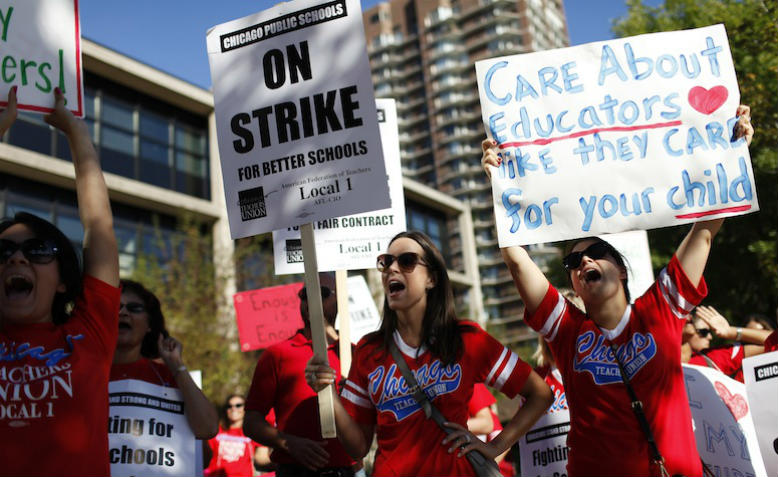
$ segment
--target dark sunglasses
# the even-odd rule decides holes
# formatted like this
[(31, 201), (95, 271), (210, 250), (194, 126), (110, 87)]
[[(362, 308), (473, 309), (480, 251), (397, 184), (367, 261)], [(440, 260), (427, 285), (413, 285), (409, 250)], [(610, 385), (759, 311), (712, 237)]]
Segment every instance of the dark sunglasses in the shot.
[[(327, 287), (323, 286), (321, 288), (321, 294), (322, 300), (326, 300), (328, 298), (333, 294), (333, 290)], [(299, 300), (307, 301), (307, 292), (305, 287), (303, 286), (298, 293)]]
[(29, 262), (37, 264), (47, 264), (52, 262), (55, 258), (59, 250), (55, 243), (50, 240), (44, 240), (37, 238), (32, 238), (19, 243), (5, 239), (0, 239), (0, 264), (4, 264), (15, 254), (17, 250), (21, 250), (22, 254)]
[(697, 334), (702, 338), (708, 338), (712, 334), (711, 330), (707, 328), (702, 328), (704, 329), (695, 329)]
[(129, 302), (127, 303), (121, 303), (119, 308), (120, 312), (123, 307), (130, 313), (140, 313), (145, 312), (146, 308), (144, 304), (139, 302)]
[(426, 266), (427, 265), (419, 255), (413, 252), (406, 252), (396, 256), (389, 254), (382, 254), (377, 257), (377, 269), (381, 272), (388, 270), (395, 261), (396, 261), (401, 271), (405, 273), (411, 273), (415, 268), (418, 265)]
[(244, 403), (239, 403), (235, 404), (229, 404), (227, 405), (227, 409), (235, 408), (239, 409), (244, 407)]
[(580, 266), (584, 256), (585, 255), (594, 260), (601, 259), (605, 257), (609, 253), (611, 253), (611, 246), (604, 242), (595, 242), (584, 250), (573, 252), (564, 257), (562, 261), (565, 270), (568, 272), (576, 269)]

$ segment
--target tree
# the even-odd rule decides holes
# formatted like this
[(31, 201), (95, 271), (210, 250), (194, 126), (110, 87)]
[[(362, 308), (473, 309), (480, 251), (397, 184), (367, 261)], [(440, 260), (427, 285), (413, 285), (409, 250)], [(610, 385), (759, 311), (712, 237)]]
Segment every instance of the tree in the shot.
[[(613, 23), (613, 32), (621, 37), (653, 32), (695, 28), (721, 23), (726, 27), (741, 93), (741, 103), (751, 105), (755, 136), (750, 148), (757, 193), (761, 210), (754, 214), (728, 219), (716, 238), (705, 274), (709, 289), (708, 302), (736, 321), (742, 321), (747, 313), (758, 312), (775, 317), (778, 301), (778, 261), (776, 257), (776, 244), (778, 215), (778, 92), (778, 28), (776, 0), (668, 0), (656, 8), (643, 5), (640, 0), (628, 0), (628, 13)], [(655, 268), (667, 263), (689, 227), (675, 227), (648, 231)]]
[(293, 281), (296, 276), (289, 276), (280, 280), (273, 276), (272, 259), (272, 243), (268, 234), (237, 241), (232, 262), (222, 269), (231, 271), (218, 276), (214, 261), (213, 242), (209, 234), (204, 232), (202, 227), (190, 218), (184, 217), (179, 224), (179, 233), (164, 238), (158, 233), (155, 245), (156, 253), (140, 256), (132, 278), (142, 283), (160, 299), (168, 330), (184, 344), (184, 360), (190, 369), (203, 370), (203, 391), (212, 402), (220, 403), (230, 394), (235, 392), (244, 393), (248, 391), (260, 351), (241, 353), (236, 324), (233, 317), (231, 297), (225, 295), (226, 283), (239, 271), (238, 282), (243, 277), (251, 277), (251, 286), (258, 288)]

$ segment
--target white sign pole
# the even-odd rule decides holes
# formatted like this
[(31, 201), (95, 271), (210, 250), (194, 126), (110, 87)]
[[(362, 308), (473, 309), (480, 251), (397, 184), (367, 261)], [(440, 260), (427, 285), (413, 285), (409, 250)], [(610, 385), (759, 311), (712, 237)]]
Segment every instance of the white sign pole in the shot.
[[(309, 315), (314, 354), (318, 358), (329, 364), (327, 353), (327, 344), (321, 295), (317, 264), (314, 236), (312, 223), (301, 225), (301, 233), (305, 270), (305, 285), (308, 299)], [(334, 398), (332, 386), (328, 386), (318, 393), (318, 400), (322, 438), (336, 438), (336, 432), (334, 416)]]
[(338, 309), (338, 315), (342, 317), (339, 321), (339, 353), (341, 373), (342, 376), (347, 376), (350, 368), (351, 360), (351, 343), (350, 334), (351, 336), (350, 326), (351, 320), (349, 312), (349, 307), (348, 276), (347, 270), (337, 270), (336, 275), (337, 301)]

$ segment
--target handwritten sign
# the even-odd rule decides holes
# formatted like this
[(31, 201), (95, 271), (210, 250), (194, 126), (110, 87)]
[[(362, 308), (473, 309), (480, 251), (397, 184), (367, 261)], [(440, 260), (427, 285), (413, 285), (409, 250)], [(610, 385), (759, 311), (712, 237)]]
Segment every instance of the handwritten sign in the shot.
[(0, 77), (0, 107), (4, 108), (7, 104), (8, 91), (14, 86), (18, 87), (17, 93), (18, 109), (43, 113), (51, 113), (54, 103), (53, 91), (57, 86), (64, 93), (67, 107), (78, 117), (83, 117), (83, 92), (81, 58), (80, 29), (77, 0), (52, 1), (48, 0), (0, 0), (0, 47), (2, 51), (2, 73)]
[(285, 340), (294, 335), (297, 330), (304, 327), (300, 313), (300, 300), (297, 294), (302, 287), (302, 283), (290, 284), (237, 293), (233, 296), (241, 347), (242, 352), (264, 348)]
[(360, 6), (357, 0), (314, 1), (298, 0), (283, 3), (259, 13), (213, 27), (207, 34), (207, 45), (213, 85), (218, 142), (231, 235), (238, 238), (352, 214), (388, 208), (390, 203)]
[[(330, 219), (314, 223), (319, 271), (352, 270), (375, 268), (376, 257), (385, 251), (390, 240), (398, 233), (406, 229), (405, 210), (395, 101), (391, 99), (377, 99), (378, 119), (391, 199), (391, 208), (372, 212)], [(303, 273), (303, 266), (300, 235), (298, 226), (273, 232), (275, 274)]]
[(196, 452), (196, 441), (184, 414), (184, 403), (181, 394), (177, 389), (156, 385), (138, 380), (122, 380), (109, 382), (109, 399), (110, 411), (108, 423), (109, 447), (109, 457), (112, 476), (164, 476), (201, 475), (201, 469), (196, 466)]
[(750, 407), (746, 398), (746, 390), (744, 384), (734, 380), (714, 369), (699, 366), (683, 364), (683, 372), (692, 416), (694, 433), (698, 451), (702, 459), (708, 466), (714, 475), (734, 475), (766, 477), (766, 473), (755, 431)]
[(497, 141), (502, 162), (492, 173), (493, 198), (500, 246), (529, 244), (638, 229), (642, 230), (758, 211), (752, 167), (745, 141), (731, 138), (740, 97), (728, 42), (723, 24), (693, 30), (650, 34), (548, 51), (483, 60), (475, 63), (484, 124), (489, 137)]
[(778, 394), (778, 352), (771, 352), (743, 359), (743, 370), (746, 390), (756, 432), (765, 467), (768, 475), (773, 476), (778, 475), (778, 409), (776, 409), (775, 401)]

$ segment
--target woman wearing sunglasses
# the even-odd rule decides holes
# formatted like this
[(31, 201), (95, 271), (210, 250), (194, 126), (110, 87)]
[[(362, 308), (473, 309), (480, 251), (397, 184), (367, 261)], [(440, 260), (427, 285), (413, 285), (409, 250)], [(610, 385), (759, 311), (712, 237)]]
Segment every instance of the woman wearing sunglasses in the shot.
[[(568, 436), (569, 456), (568, 475), (632, 476), (661, 475), (660, 466), (654, 462), (646, 437), (635, 415), (614, 354), (622, 364), (638, 399), (643, 402), (643, 410), (669, 473), (698, 476), (702, 470), (691, 425), (691, 418), (680, 360), (681, 336), (687, 314), (706, 294), (703, 272), (713, 239), (724, 219), (695, 223), (653, 286), (631, 305), (627, 284), (627, 270), (621, 254), (605, 241), (595, 237), (575, 241), (562, 262), (573, 288), (585, 305), (585, 313), (572, 305), (552, 286), (524, 248), (515, 246), (502, 249), (502, 254), (525, 305), (525, 321), (547, 340), (562, 374), (571, 416), (571, 427)], [(745, 137), (749, 144), (753, 134), (747, 106), (739, 106), (735, 135)], [(488, 139), (482, 142), (483, 154), (482, 161), (487, 173), (499, 164), (494, 141)]]
[[(375, 432), (378, 444), (374, 467), (375, 476), (475, 475), (472, 466), (463, 455), (476, 449), (491, 460), (503, 453), (532, 425), (552, 402), (551, 392), (543, 380), (512, 352), (472, 322), (458, 320), (455, 314), (452, 290), (442, 256), (427, 236), (418, 232), (403, 232), (392, 238), (387, 253), (378, 257), (377, 264), (385, 293), (383, 319), (379, 330), (364, 337), (357, 346), (349, 375), (340, 398), (335, 400), (335, 417), (338, 437), (352, 457), (359, 460), (368, 453)], [(468, 406), (474, 385), (483, 382), (512, 398), (519, 394), (526, 398), (525, 403), (497, 437), (488, 443), (483, 442), (467, 430)], [(395, 346), (430, 401), (444, 416), (451, 432), (448, 436), (420, 407), (392, 357), (390, 348)], [(312, 358), (306, 369), (306, 381), (316, 392), (334, 382), (335, 371)]]
[[(107, 387), (111, 358), (116, 340), (116, 312), (119, 300), (118, 254), (107, 190), (97, 155), (92, 145), (87, 125), (64, 107), (64, 95), (56, 88), (53, 112), (43, 119), (64, 133), (70, 145), (75, 171), (75, 185), (81, 221), (84, 229), (83, 274), (73, 244), (59, 229), (47, 221), (30, 214), (20, 213), (0, 224), (0, 386), (3, 392), (0, 401), (0, 475), (109, 475), (106, 423), (108, 418)], [(16, 118), (16, 86), (9, 93), (6, 109), (0, 115), (0, 136), (10, 128)]]
[(269, 448), (257, 443), (245, 435), (242, 430), (245, 414), (245, 397), (239, 394), (233, 394), (228, 396), (223, 405), (218, 434), (207, 442), (212, 455), (209, 466), (204, 470), (204, 477), (249, 477), (254, 475), (254, 465), (266, 467), (270, 465)]
[(166, 329), (159, 299), (150, 291), (140, 283), (129, 280), (121, 280), (122, 290), (118, 318), (118, 338), (110, 375), (110, 381), (129, 379), (139, 380), (165, 387), (177, 388), (181, 392), (184, 402), (184, 412), (191, 430), (197, 439), (209, 439), (218, 433), (218, 415), (213, 406), (193, 380), (184, 364), (182, 356), (183, 347), (180, 341), (169, 335)]

